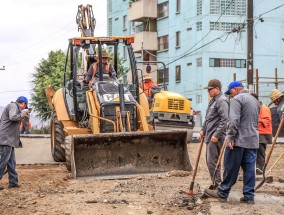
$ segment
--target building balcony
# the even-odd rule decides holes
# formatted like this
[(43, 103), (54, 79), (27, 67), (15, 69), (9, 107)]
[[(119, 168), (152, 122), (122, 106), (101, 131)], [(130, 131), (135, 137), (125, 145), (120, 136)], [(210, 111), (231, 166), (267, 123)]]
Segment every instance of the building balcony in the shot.
[(152, 32), (145, 31), (135, 34), (135, 40), (133, 44), (132, 44), (134, 52), (141, 52), (142, 48), (142, 41), (143, 43), (143, 49), (146, 50), (153, 51), (157, 51), (158, 49), (157, 32)]
[(157, 17), (157, 0), (137, 0), (137, 1), (129, 3), (128, 16), (128, 20), (131, 21), (146, 21), (150, 19), (156, 19)]

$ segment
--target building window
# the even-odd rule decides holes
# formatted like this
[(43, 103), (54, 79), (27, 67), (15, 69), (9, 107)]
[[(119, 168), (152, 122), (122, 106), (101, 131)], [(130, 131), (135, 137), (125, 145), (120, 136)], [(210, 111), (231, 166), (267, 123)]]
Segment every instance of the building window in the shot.
[(243, 28), (242, 24), (238, 23), (234, 23), (220, 22), (210, 22), (210, 30), (217, 31), (223, 31), (230, 32), (234, 29), (240, 28), (243, 33), (245, 30), (245, 28)]
[(236, 68), (246, 68), (246, 60), (244, 59), (238, 59), (234, 60), (237, 62), (235, 62)]
[(158, 4), (157, 13), (158, 11), (157, 18), (160, 18), (167, 17), (169, 13), (168, 2), (164, 2), (160, 4)]
[(202, 95), (196, 95), (196, 102), (197, 104), (201, 104), (202, 102)]
[(176, 47), (180, 47), (180, 31), (179, 31), (177, 32), (176, 33)]
[(180, 13), (180, 0), (176, 0), (176, 13)]
[(166, 36), (158, 37), (158, 50), (160, 51), (169, 49), (168, 48), (168, 35), (164, 35)]
[(168, 68), (164, 68), (166, 69), (158, 69), (157, 72), (157, 83), (159, 84), (163, 84), (164, 82), (167, 83), (169, 82), (169, 77)]
[(175, 75), (176, 73), (176, 81), (177, 83), (181, 81), (181, 66), (179, 65), (180, 66), (176, 66)]
[(209, 66), (212, 67), (227, 67), (242, 68), (246, 68), (246, 60), (244, 59), (230, 59), (214, 58), (210, 58), (209, 61)]
[(232, 1), (226, 0), (210, 0), (210, 14), (215, 14), (234, 15), (245, 15), (246, 13), (246, 9), (247, 5), (246, 4), (246, 0), (236, 0)]
[(127, 29), (127, 16), (125, 16), (127, 15), (123, 16), (123, 30)]
[(112, 18), (109, 18), (108, 21), (108, 35), (111, 36), (112, 36)]
[(107, 2), (108, 8), (107, 6), (108, 10), (108, 13), (112, 13), (112, 0), (108, 0)]
[(196, 25), (197, 31), (201, 31), (202, 29), (202, 22), (197, 22)]
[(197, 0), (197, 16), (202, 14), (202, 0)]
[(196, 58), (196, 66), (198, 67), (202, 67), (202, 57), (198, 57), (200, 58)]

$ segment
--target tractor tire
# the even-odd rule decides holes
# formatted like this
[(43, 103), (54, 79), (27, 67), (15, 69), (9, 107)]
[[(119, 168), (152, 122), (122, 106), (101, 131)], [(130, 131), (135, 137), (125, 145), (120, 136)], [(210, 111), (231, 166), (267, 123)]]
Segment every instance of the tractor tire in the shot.
[(71, 171), (71, 137), (69, 136), (68, 135), (65, 139), (65, 165), (67, 169), (67, 170)]
[(63, 125), (62, 122), (57, 119), (57, 116), (55, 112), (52, 113), (51, 122), (51, 151), (54, 161), (59, 162), (64, 162), (65, 160), (65, 150), (62, 146), (64, 143), (65, 137), (63, 129)]

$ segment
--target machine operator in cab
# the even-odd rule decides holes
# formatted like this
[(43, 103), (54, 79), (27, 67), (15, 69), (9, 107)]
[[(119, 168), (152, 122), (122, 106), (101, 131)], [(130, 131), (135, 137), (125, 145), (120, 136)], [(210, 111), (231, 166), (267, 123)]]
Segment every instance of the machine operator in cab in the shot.
[[(105, 50), (103, 51), (102, 52), (102, 66), (103, 74), (108, 74), (110, 78), (115, 79), (116, 79), (116, 72), (113, 67), (113, 65), (108, 61), (112, 59)], [(99, 77), (99, 70), (98, 57), (96, 57), (96, 62), (91, 65), (83, 82), (88, 84), (90, 87), (92, 84), (92, 80), (93, 78), (98, 79)]]

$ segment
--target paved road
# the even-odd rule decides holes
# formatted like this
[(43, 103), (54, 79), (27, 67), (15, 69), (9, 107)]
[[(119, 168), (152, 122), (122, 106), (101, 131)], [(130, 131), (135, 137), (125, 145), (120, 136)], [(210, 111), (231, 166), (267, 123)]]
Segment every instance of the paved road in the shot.
[(50, 143), (50, 138), (36, 138), (36, 136), (31, 138), (27, 137), (21, 137), (21, 140), (23, 144), (23, 148), (17, 148), (15, 152), (16, 154), (16, 158), (17, 164), (39, 164), (56, 163), (53, 159), (51, 154)]

